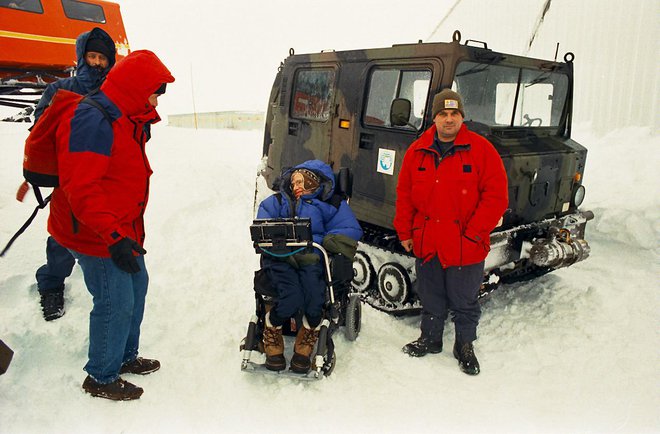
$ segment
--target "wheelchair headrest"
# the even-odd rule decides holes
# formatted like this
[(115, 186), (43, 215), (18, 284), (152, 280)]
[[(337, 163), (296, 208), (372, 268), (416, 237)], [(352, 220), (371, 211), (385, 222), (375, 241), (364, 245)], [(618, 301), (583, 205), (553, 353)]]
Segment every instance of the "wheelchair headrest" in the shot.
[(346, 167), (341, 167), (338, 173), (335, 174), (335, 193), (343, 196), (349, 198), (352, 196), (352, 191), (353, 175), (350, 169)]

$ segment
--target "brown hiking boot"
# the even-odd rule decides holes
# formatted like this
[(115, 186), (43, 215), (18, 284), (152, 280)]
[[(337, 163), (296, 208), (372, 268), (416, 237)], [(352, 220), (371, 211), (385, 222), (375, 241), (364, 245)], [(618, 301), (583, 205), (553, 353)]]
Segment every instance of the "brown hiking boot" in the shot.
[(313, 329), (311, 329), (307, 321), (306, 317), (303, 317), (303, 325), (298, 332), (294, 347), (294, 354), (291, 360), (291, 370), (297, 373), (305, 373), (309, 372), (311, 365), (310, 357), (314, 349), (319, 335), (320, 325)]
[(133, 361), (126, 363), (120, 368), (120, 374), (130, 374), (145, 375), (149, 374), (158, 370), (161, 366), (159, 361), (155, 359), (149, 359), (138, 357)]
[(93, 396), (119, 401), (123, 401), (139, 399), (143, 392), (143, 389), (131, 383), (120, 378), (111, 383), (105, 384), (97, 383), (92, 377), (87, 376), (82, 385), (83, 390)]
[(286, 360), (284, 356), (284, 343), (282, 333), (282, 326), (273, 326), (270, 322), (270, 313), (267, 313), (265, 319), (265, 325), (263, 333), (263, 340), (264, 352), (266, 355), (266, 360), (265, 365), (267, 369), (274, 371), (280, 371), (286, 369)]

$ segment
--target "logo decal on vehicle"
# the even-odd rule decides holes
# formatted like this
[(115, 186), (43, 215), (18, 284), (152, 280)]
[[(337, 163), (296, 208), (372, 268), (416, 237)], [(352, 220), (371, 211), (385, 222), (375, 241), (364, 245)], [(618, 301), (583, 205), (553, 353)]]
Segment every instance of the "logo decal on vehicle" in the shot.
[(392, 175), (394, 174), (394, 167), (396, 152), (391, 150), (379, 148), (378, 159), (377, 172)]

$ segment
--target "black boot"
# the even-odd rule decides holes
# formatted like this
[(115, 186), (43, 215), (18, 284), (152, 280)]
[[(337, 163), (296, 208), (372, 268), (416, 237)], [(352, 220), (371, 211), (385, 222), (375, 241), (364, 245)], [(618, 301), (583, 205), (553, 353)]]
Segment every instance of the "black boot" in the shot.
[(469, 375), (477, 375), (480, 371), (479, 363), (474, 352), (473, 344), (470, 342), (461, 343), (456, 339), (453, 350), (453, 355), (458, 361), (461, 371)]
[(40, 291), (40, 302), (44, 318), (47, 322), (61, 317), (65, 314), (64, 307), (64, 285), (60, 285), (59, 287), (44, 291)]
[(412, 357), (420, 357), (424, 356), (429, 353), (434, 354), (440, 353), (442, 350), (442, 340), (436, 341), (432, 341), (431, 338), (422, 336), (416, 340), (405, 345), (402, 349), (402, 351)]

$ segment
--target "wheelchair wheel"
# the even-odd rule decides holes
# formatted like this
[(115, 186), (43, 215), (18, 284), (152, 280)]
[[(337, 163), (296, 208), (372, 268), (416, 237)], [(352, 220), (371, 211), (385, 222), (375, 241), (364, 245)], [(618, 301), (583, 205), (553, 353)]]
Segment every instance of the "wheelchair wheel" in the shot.
[(373, 283), (375, 275), (375, 270), (367, 254), (362, 251), (357, 251), (354, 258), (353, 265), (353, 270), (354, 276), (352, 282), (353, 287), (359, 292), (362, 292), (368, 289)]
[(353, 293), (348, 295), (348, 301), (345, 313), (345, 337), (350, 341), (354, 341), (358, 337), (361, 327), (361, 300), (359, 294)]
[(336, 355), (334, 351), (333, 351), (329, 361), (328, 358), (324, 358), (324, 364), (322, 368), (322, 373), (323, 371), (324, 376), (330, 376), (333, 371), (335, 367), (336, 363)]
[(411, 285), (410, 278), (405, 268), (398, 263), (390, 262), (382, 265), (378, 272), (378, 288), (380, 296), (387, 302), (402, 305), (409, 296)]

